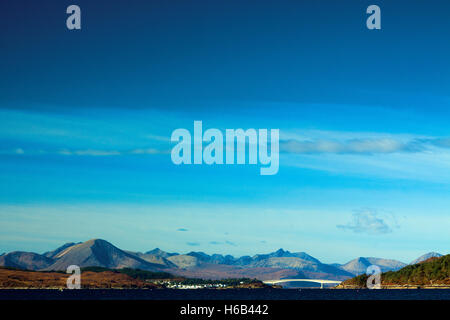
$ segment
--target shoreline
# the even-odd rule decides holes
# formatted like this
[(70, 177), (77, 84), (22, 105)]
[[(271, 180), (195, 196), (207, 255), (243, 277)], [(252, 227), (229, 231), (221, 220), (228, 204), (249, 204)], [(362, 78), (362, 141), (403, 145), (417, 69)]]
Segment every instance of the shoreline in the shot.
[(54, 301), (109, 300), (123, 301), (127, 300), (156, 301), (186, 301), (190, 300), (195, 301), (243, 300), (252, 301), (260, 300), (273, 301), (277, 300), (306, 301), (319, 301), (332, 300), (336, 301), (369, 300), (445, 300), (450, 301), (450, 290), (390, 290), (386, 289), (376, 290), (349, 289), (339, 290), (315, 289), (277, 289), (264, 288), (259, 290), (251, 289), (228, 289), (224, 290), (204, 289), (187, 289), (183, 290), (171, 289), (162, 290), (152, 289), (74, 289), (70, 290), (40, 289), (25, 290), (17, 289), (8, 289), (0, 290), (0, 301), (14, 300), (19, 301)]
[[(450, 286), (446, 285), (382, 285), (381, 288), (383, 290), (409, 290), (434, 289), (450, 289)], [(353, 286), (349, 285), (344, 285), (346, 286), (336, 287), (332, 289), (341, 290), (372, 290), (364, 287)], [(379, 289), (372, 289), (375, 290), (381, 290)]]

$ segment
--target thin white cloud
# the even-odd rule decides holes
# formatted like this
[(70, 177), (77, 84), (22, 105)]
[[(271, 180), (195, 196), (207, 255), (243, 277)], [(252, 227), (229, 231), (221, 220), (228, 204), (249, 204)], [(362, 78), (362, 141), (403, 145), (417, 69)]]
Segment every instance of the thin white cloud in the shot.
[(146, 155), (155, 154), (160, 154), (171, 153), (167, 150), (160, 150), (153, 148), (148, 148), (146, 149), (135, 149), (130, 151), (129, 153), (132, 154), (138, 154), (143, 155), (148, 154)]
[(333, 174), (344, 175), (349, 175), (360, 178), (365, 178), (370, 177), (421, 181), (430, 182), (436, 182), (448, 184), (450, 180), (450, 150), (446, 149), (434, 150), (418, 153), (405, 153), (371, 154), (369, 157), (362, 154), (338, 154), (332, 153), (310, 154), (287, 154), (279, 160), (283, 165), (293, 167), (329, 172)]
[(95, 150), (89, 149), (87, 150), (62, 150), (57, 152), (58, 154), (65, 155), (90, 156), (112, 156), (121, 155), (121, 153), (117, 151), (111, 150)]
[(368, 138), (363, 139), (353, 139), (341, 141), (335, 140), (327, 140), (323, 139), (319, 140), (297, 140), (293, 139), (280, 141), (280, 151), (285, 153), (300, 154), (334, 153), (337, 154), (377, 154), (423, 152), (429, 149), (433, 146), (437, 146), (443, 148), (448, 147), (443, 144), (436, 144), (434, 139), (422, 140), (415, 139), (405, 142), (397, 139), (389, 138), (378, 138), (374, 139)]
[(149, 148), (126, 150), (113, 150), (91, 149), (84, 149), (74, 150), (70, 149), (52, 150), (25, 150), (21, 148), (17, 148), (12, 150), (6, 150), (0, 151), (0, 154), (7, 155), (50, 155), (79, 156), (110, 156), (133, 155), (149, 155), (166, 154), (170, 154), (170, 150), (163, 149)]
[(291, 130), (280, 131), (280, 151), (289, 154), (380, 154), (403, 153), (429, 153), (437, 151), (442, 151), (450, 149), (450, 137), (429, 136), (406, 134), (396, 134), (377, 132), (355, 132), (337, 131), (307, 130)]
[(169, 136), (164, 136), (149, 134), (148, 134), (144, 136), (146, 137), (144, 138), (148, 138), (150, 140), (165, 142), (171, 142), (171, 140)]

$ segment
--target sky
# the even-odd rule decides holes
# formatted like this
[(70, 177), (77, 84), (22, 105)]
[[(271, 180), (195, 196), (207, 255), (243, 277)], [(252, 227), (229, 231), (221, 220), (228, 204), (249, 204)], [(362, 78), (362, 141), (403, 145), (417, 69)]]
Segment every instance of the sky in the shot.
[[(257, 1), (83, 1), (16, 1), (0, 2), (0, 251), (48, 251), (68, 242), (102, 238), (125, 250), (147, 251), (157, 247), (170, 252), (200, 251), (241, 256), (278, 250), (305, 251), (326, 263), (343, 263), (361, 255), (390, 258), (408, 262), (429, 251), (448, 253), (450, 218), (450, 55), (448, 1)], [(280, 167), (276, 176), (260, 176), (259, 165), (174, 165), (170, 158), (172, 132), (179, 127), (192, 131), (195, 120), (201, 120), (204, 128), (280, 129)], [(81, 7), (82, 29), (69, 31), (66, 27), (66, 7), (75, 3)], [(381, 8), (382, 30), (366, 29), (366, 7), (375, 3)]]

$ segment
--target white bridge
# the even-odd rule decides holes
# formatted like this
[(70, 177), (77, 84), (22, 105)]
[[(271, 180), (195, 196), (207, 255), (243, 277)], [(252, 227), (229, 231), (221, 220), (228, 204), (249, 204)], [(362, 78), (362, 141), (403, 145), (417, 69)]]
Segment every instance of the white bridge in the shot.
[(307, 282), (320, 283), (322, 289), (324, 284), (333, 284), (337, 285), (341, 283), (343, 281), (333, 280), (332, 280), (312, 279), (280, 279), (276, 280), (267, 280), (262, 282), (269, 285), (284, 283), (289, 282)]

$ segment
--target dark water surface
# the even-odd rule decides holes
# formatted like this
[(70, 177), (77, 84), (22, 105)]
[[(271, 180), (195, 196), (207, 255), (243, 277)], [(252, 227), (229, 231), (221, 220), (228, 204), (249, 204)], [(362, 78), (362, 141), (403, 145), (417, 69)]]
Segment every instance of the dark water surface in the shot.
[(0, 291), (0, 300), (450, 300), (450, 290), (446, 289), (425, 289), (419, 290), (415, 289), (403, 290), (359, 290), (303, 289), (237, 289), (215, 290), (208, 289), (188, 290), (181, 290), (159, 289), (154, 290), (128, 289), (120, 290), (116, 289), (80, 290), (46, 290), (34, 289), (30, 290), (14, 289), (4, 289)]

